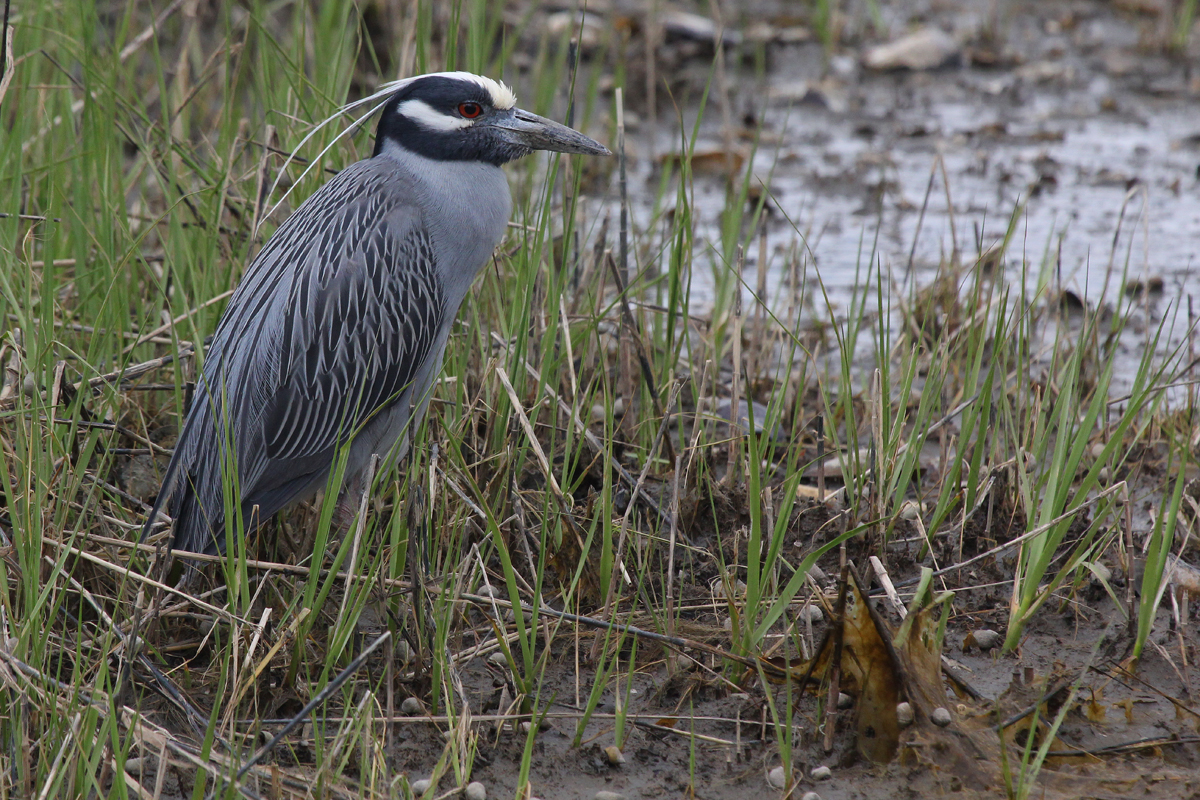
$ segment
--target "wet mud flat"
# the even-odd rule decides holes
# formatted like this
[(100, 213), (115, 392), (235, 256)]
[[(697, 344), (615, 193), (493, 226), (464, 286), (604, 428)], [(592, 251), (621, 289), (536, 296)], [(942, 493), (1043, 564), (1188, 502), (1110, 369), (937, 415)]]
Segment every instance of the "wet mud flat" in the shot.
[[(838, 11), (836, 46), (823, 47), (820, 33), (782, 8), (745, 10), (737, 36), (744, 53), (757, 36), (766, 56), (757, 61), (726, 47), (724, 79), (714, 79), (695, 145), (695, 217), (708, 251), (698, 249), (690, 283), (694, 301), (728, 314), (734, 265), (720, 225), (729, 203), (728, 182), (748, 178), (750, 205), (766, 194), (761, 240), (746, 244), (742, 293), (747, 305), (760, 297), (779, 317), (790, 320), (798, 292), (807, 291), (808, 317), (842, 319), (863, 303), (874, 311), (876, 288), (883, 286), (885, 309), (985, 254), (1001, 256), (993, 267), (1038, 302), (1062, 302), (1069, 313), (1129, 308), (1133, 320), (1119, 355), (1128, 370), (1159, 326), (1163, 353), (1189, 340), (1200, 271), (1200, 120), (1194, 38), (1179, 46), (1179, 23), (1170, 4), (1064, 2), (1034, 3), (882, 3), (877, 17), (856, 6)], [(651, 229), (662, 165), (681, 157), (675, 117), (689, 133), (699, 108), (661, 109), (652, 125), (640, 108), (631, 137), (632, 210)], [(695, 87), (708, 73), (677, 66), (680, 84)]]

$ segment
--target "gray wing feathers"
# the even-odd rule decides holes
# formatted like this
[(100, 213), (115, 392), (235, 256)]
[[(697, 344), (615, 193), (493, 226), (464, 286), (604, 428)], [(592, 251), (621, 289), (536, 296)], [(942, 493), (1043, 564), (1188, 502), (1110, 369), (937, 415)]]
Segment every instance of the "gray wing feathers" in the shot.
[[(261, 520), (323, 484), (336, 449), (382, 409), (428, 388), (412, 386), (415, 377), (432, 378), (422, 365), (437, 357), (447, 310), (432, 243), (398, 178), (366, 161), (350, 166), (318, 191), (283, 224), (252, 263), (234, 295), (209, 348), (197, 394), (163, 486), (176, 522), (176, 549), (214, 553), (223, 544), (224, 512), (220, 468), (223, 457), (236, 459), (244, 515), (257, 504)], [(240, 452), (233, 453), (221, 443), (238, 441)]]
[[(347, 426), (358, 426), (410, 384), (430, 350), (444, 315), (444, 301), (435, 279), (434, 258), (427, 234), (402, 221), (383, 219), (353, 253), (343, 255), (340, 272), (329, 284), (306, 291), (301, 283), (293, 306), (306, 312), (290, 319), (290, 331), (284, 335), (277, 371), (280, 389), (260, 408), (261, 423), (266, 433), (266, 453), (273, 458), (295, 458), (315, 455), (333, 447)], [(400, 274), (392, 274), (392, 265), (405, 265)], [(402, 235), (393, 229), (404, 224)]]

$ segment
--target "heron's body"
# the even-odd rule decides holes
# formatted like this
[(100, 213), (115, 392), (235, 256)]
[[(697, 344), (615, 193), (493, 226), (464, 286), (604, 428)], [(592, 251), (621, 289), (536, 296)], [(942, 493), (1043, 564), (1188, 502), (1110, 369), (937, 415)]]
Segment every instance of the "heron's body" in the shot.
[(227, 527), (223, 476), (236, 463), (238, 502), (244, 529), (325, 486), (340, 446), (349, 443), (345, 485), (354, 487), (373, 454), (400, 456), (405, 446), (404, 431), (419, 422), (440, 369), (451, 327), (476, 275), (502, 237), (512, 208), (507, 182), (499, 165), (532, 149), (504, 151), (496, 159), (470, 151), (438, 149), (439, 139), (412, 139), (416, 135), (446, 134), (445, 142), (474, 141), (457, 133), (468, 126), (448, 115), (452, 129), (430, 107), (440, 97), (425, 85), (426, 101), (397, 102), (420, 91), (423, 78), (437, 77), (439, 93), (459, 89), (446, 81), (476, 82), (490, 93), (458, 104), (457, 109), (494, 100), (496, 116), (514, 117), (505, 95), (485, 79), (426, 76), (407, 83), (385, 109), (375, 156), (347, 167), (302, 204), (278, 229), (246, 271), (209, 345), (195, 397), (155, 506), (167, 508), (175, 522), (175, 550), (213, 553), (223, 548)]

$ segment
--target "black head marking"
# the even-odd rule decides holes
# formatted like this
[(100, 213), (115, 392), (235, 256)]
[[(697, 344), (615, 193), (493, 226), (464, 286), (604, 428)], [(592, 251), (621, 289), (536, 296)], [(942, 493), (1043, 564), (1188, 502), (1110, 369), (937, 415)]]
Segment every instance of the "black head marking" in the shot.
[[(531, 149), (510, 141), (487, 123), (512, 114), (511, 94), (502, 88), (498, 95), (481, 81), (444, 75), (431, 75), (416, 79), (398, 91), (385, 105), (377, 128), (374, 155), (379, 156), (390, 143), (430, 159), (448, 161), (481, 161), (498, 166), (529, 154)], [(469, 117), (463, 114), (464, 104), (475, 104), (481, 109), (477, 116)], [(465, 110), (476, 111), (468, 105)]]

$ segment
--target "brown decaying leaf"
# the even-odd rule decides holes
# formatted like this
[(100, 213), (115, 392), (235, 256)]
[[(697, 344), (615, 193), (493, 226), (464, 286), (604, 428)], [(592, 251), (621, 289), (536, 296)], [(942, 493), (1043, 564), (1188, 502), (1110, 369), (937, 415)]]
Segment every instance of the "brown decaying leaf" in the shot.
[(886, 763), (893, 759), (897, 751), (900, 730), (895, 708), (900, 700), (901, 680), (888, 635), (878, 627), (851, 569), (848, 586), (843, 634), (842, 669), (843, 686), (858, 697), (856, 727), (858, 752), (875, 763)]

